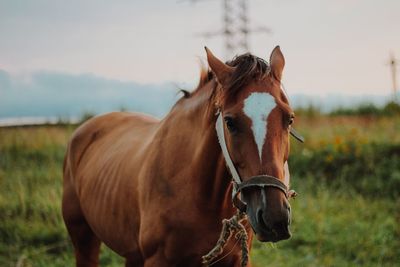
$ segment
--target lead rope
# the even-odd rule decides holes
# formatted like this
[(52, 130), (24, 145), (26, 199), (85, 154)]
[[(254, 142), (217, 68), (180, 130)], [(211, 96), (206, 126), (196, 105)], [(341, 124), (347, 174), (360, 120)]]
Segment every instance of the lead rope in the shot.
[(217, 242), (215, 246), (209, 253), (202, 257), (202, 264), (205, 266), (210, 266), (223, 259), (222, 258), (216, 261), (214, 261), (218, 256), (222, 254), (227, 242), (231, 239), (232, 235), (235, 234), (236, 243), (240, 242), (242, 253), (241, 266), (246, 267), (248, 262), (248, 254), (249, 252), (247, 244), (248, 240), (248, 236), (245, 228), (242, 223), (247, 218), (245, 213), (239, 211), (229, 219), (223, 219), (222, 223), (223, 225), (221, 233)]
[[(233, 251), (234, 247), (233, 246), (232, 250), (223, 257), (215, 261), (214, 260), (223, 253), (223, 250), (227, 243), (231, 238), (234, 233), (236, 233), (235, 236), (236, 242), (234, 246), (239, 242), (241, 246), (242, 252), (241, 267), (246, 267), (248, 262), (248, 257), (249, 251), (247, 243), (248, 241), (248, 235), (246, 230), (242, 222), (248, 218), (245, 213), (238, 210), (237, 209), (237, 213), (229, 219), (223, 219), (222, 222), (223, 226), (218, 240), (214, 248), (207, 254), (202, 257), (202, 264), (205, 266), (211, 266), (221, 260), (227, 256)], [(296, 198), (298, 194), (293, 190), (289, 190), (288, 194), (288, 198)]]

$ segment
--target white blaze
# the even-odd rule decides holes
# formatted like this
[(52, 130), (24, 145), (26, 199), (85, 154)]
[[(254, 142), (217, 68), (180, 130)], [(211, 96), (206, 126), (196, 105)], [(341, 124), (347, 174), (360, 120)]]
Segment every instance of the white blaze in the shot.
[(244, 102), (244, 106), (243, 110), (246, 116), (250, 118), (252, 122), (252, 129), (254, 136), (256, 144), (258, 148), (260, 160), (262, 156), (262, 151), (267, 131), (267, 120), (270, 113), (276, 106), (276, 103), (274, 97), (268, 93), (262, 92), (253, 92), (246, 98)]

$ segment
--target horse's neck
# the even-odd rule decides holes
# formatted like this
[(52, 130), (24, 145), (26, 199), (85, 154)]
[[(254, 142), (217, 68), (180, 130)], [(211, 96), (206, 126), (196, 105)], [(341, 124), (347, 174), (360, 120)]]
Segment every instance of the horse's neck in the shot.
[[(232, 207), (230, 195), (231, 180), (218, 142), (215, 126), (216, 117), (214, 108), (209, 103), (213, 84), (208, 83), (209, 88), (203, 88), (204, 91), (198, 92), (190, 99), (185, 99), (175, 107), (171, 115), (170, 122), (175, 125), (178, 130), (181, 131), (178, 135), (180, 139), (179, 144), (186, 144), (180, 147), (181, 156), (181, 160), (189, 162), (184, 173), (188, 176), (181, 178), (187, 181), (187, 185), (197, 199), (197, 204), (215, 210), (220, 210), (226, 215), (232, 213)], [(187, 123), (183, 128), (182, 122)]]
[(195, 190), (200, 199), (215, 208), (219, 208), (223, 209), (227, 206), (232, 207), (230, 193), (231, 179), (224, 160), (218, 141), (215, 128), (215, 119), (213, 122), (207, 129), (203, 129), (202, 135), (198, 147), (193, 148), (197, 155), (193, 159), (193, 166), (191, 171), (192, 173), (193, 181), (190, 181), (198, 185), (197, 189)]

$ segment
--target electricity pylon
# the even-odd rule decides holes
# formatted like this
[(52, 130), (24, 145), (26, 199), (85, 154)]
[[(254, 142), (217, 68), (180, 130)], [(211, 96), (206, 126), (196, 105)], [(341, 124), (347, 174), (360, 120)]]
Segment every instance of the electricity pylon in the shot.
[(391, 53), (389, 59), (389, 64), (391, 68), (392, 83), (393, 93), (393, 99), (396, 103), (397, 99), (397, 66), (400, 62), (400, 61), (396, 59), (393, 53)]
[[(249, 51), (249, 43), (248, 38), (251, 33), (263, 33), (270, 34), (271, 30), (267, 27), (261, 26), (254, 28), (249, 28), (248, 5), (248, 0), (221, 0), (223, 5), (222, 8), (223, 12), (222, 16), (223, 20), (223, 25), (222, 29), (215, 31), (208, 31), (197, 35), (207, 38), (210, 38), (222, 35), (224, 37), (225, 57), (226, 59), (231, 58), (236, 54), (247, 52)], [(190, 0), (193, 2), (199, 2), (199, 0)]]

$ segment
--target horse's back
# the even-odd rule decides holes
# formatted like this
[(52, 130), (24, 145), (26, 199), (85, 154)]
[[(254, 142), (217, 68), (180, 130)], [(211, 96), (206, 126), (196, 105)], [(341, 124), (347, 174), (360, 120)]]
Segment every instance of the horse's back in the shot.
[[(115, 112), (90, 119), (78, 128), (74, 133), (69, 143), (64, 168), (64, 197), (63, 202), (77, 203), (79, 212), (83, 218), (89, 225), (97, 236), (120, 254), (129, 253), (137, 248), (137, 239), (139, 223), (139, 215), (137, 199), (138, 175), (146, 153), (146, 146), (151, 143), (151, 139), (158, 126), (158, 120), (149, 116), (137, 113)], [(118, 229), (129, 229), (130, 232), (119, 233)], [(65, 211), (64, 217), (68, 216)], [(120, 241), (115, 242), (116, 238)]]
[[(102, 139), (117, 140), (130, 137), (143, 139), (146, 135), (145, 132), (150, 130), (151, 126), (155, 125), (159, 121), (155, 118), (144, 114), (123, 112), (115, 112), (95, 117), (87, 121), (76, 129), (69, 142), (68, 149), (69, 156), (72, 161), (72, 165), (79, 165), (81, 158), (87, 149), (94, 143)], [(113, 143), (107, 144), (112, 146)]]

